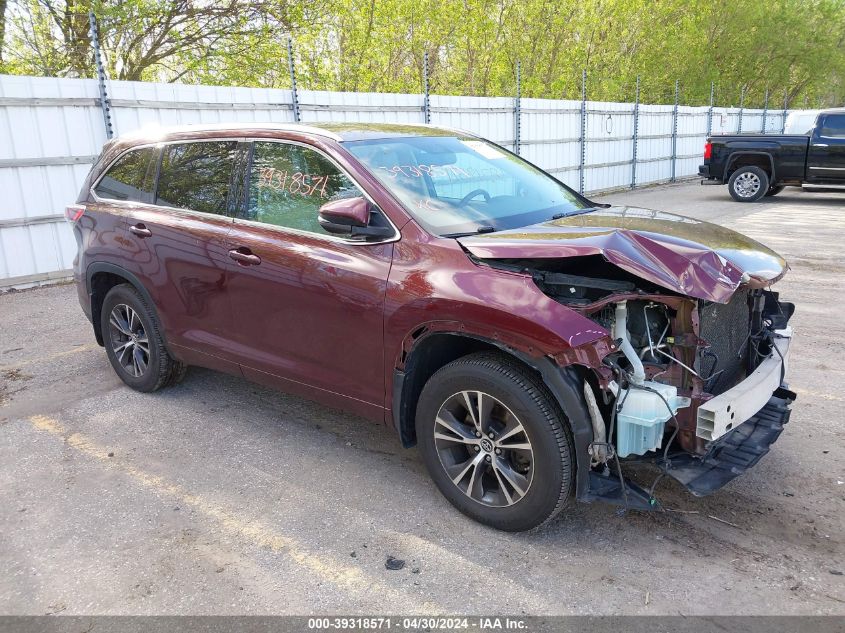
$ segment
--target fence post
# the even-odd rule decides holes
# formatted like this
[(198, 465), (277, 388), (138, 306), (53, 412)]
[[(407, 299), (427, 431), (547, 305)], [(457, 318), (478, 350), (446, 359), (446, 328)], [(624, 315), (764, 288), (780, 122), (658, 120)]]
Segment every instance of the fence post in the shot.
[(764, 104), (763, 113), (762, 120), (763, 118), (761, 133), (766, 135), (767, 123), (769, 94), (769, 90), (770, 89), (766, 88), (764, 100)]
[(426, 50), (423, 59), (423, 68), (424, 90), (424, 124), (430, 124), (430, 95), (429, 76), (428, 53)]
[(744, 85), (741, 90), (740, 107), (739, 111), (738, 124), (738, 133), (742, 134), (742, 123), (743, 117), (744, 101), (746, 89)]
[(671, 175), (670, 182), (676, 182), (677, 141), (678, 114), (679, 100), (679, 80), (676, 79), (675, 86), (675, 95), (673, 111), (672, 136), (671, 144), (672, 148)]
[(707, 118), (707, 131), (706, 133), (709, 138), (712, 134), (712, 121), (714, 105), (714, 82), (711, 81), (711, 85), (709, 106)]
[(785, 134), (785, 123), (787, 118), (788, 96), (788, 89), (784, 89), (784, 96), (782, 117), (781, 134)]
[(633, 189), (636, 187), (637, 161), (638, 143), (639, 110), (640, 94), (640, 76), (636, 75), (636, 82), (634, 112), (632, 146), (632, 158), (631, 181), (630, 188)]
[(292, 108), (295, 122), (299, 123), (301, 119), (300, 114), (297, 85), (295, 71), (292, 43), (292, 39), (289, 35), (287, 39), (287, 49), (289, 70), (292, 88)]
[(585, 68), (582, 72), (581, 110), (580, 111), (580, 144), (579, 181), (579, 193), (584, 194), (585, 172), (586, 144), (586, 88), (587, 72)]
[(98, 25), (94, 11), (90, 9), (89, 14), (89, 21), (90, 29), (89, 33), (94, 54), (100, 99), (100, 104), (103, 116), (106, 135), (108, 139), (113, 138), (114, 134), (113, 126), (110, 113), (111, 105), (108, 95), (106, 85), (106, 78), (100, 50)]
[(519, 155), (520, 153), (521, 131), (521, 64), (519, 60), (516, 61), (516, 96), (514, 104), (514, 127), (515, 139), (514, 143), (515, 153)]

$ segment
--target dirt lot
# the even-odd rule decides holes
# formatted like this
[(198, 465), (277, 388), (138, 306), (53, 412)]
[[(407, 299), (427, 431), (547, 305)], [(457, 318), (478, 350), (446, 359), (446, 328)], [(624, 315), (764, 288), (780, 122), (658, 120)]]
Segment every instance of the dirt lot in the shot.
[[(684, 512), (618, 514), (612, 507), (577, 505), (541, 532), (515, 535), (499, 533), (472, 522), (453, 510), (430, 483), (416, 450), (403, 450), (389, 429), (212, 371), (192, 369), (183, 385), (151, 395), (132, 392), (116, 378), (80, 309), (71, 285), (0, 295), (0, 569), (0, 614), (482, 613), (523, 614), (844, 614), (845, 425), (843, 421), (842, 306), (845, 295), (845, 193), (806, 193), (792, 188), (763, 204), (734, 204), (724, 188), (683, 184), (609, 196), (615, 202), (675, 211), (725, 224), (768, 243), (789, 258), (793, 270), (779, 286), (783, 294), (798, 305), (789, 381), (799, 395), (790, 424), (773, 450), (756, 468), (710, 498), (694, 499), (672, 481), (661, 482), (657, 493), (668, 507)], [(401, 571), (384, 569), (389, 555), (408, 561)]]

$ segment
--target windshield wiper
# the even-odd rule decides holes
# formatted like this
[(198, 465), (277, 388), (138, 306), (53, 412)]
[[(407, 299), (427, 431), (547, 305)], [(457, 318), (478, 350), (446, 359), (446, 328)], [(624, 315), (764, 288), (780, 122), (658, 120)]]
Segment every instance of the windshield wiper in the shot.
[(474, 231), (458, 233), (447, 234), (443, 234), (442, 237), (449, 238), (456, 238), (465, 237), (478, 234), (482, 234), (495, 232), (496, 228), (492, 226), (488, 225), (480, 226)]
[(550, 221), (556, 220), (575, 215), (579, 215), (595, 211), (598, 209), (595, 207), (586, 207), (586, 208), (571, 210), (573, 211), (557, 213), (551, 216)]

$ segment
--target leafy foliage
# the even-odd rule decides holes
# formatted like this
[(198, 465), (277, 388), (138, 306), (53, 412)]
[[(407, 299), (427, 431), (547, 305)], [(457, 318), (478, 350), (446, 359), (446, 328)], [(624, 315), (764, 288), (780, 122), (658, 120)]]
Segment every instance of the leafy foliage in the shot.
[(423, 53), (429, 52), (431, 90), (441, 94), (514, 95), (516, 63), (522, 61), (523, 96), (579, 99), (582, 68), (588, 71), (588, 95), (595, 100), (632, 100), (637, 75), (641, 76), (643, 100), (663, 103), (672, 100), (675, 79), (680, 79), (683, 103), (707, 103), (713, 81), (718, 105), (738, 105), (744, 91), (746, 106), (761, 106), (768, 88), (771, 107), (780, 107), (785, 95), (792, 108), (845, 103), (845, 0), (593, 0), (310, 0), (258, 0), (0, 0), (0, 72), (59, 76), (94, 76), (86, 13), (94, 5), (110, 78), (277, 87), (289, 86), (285, 46), (288, 33), (294, 37), (298, 77), (301, 88), (352, 91), (421, 92)]

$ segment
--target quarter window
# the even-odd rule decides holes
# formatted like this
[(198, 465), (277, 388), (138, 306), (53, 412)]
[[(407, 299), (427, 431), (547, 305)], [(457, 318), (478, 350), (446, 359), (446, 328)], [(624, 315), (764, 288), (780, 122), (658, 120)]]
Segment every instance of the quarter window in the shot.
[(221, 141), (219, 142), (202, 142), (168, 145), (163, 150), (156, 200), (156, 204), (222, 215), (226, 213), (228, 195), (234, 171), (233, 167), (238, 147), (238, 141)]
[(361, 196), (361, 191), (332, 162), (316, 151), (299, 145), (280, 142), (255, 142), (249, 184), (249, 200), (246, 215), (247, 219), (288, 228), (317, 233), (325, 233), (318, 223), (319, 208), (328, 201)]
[(152, 184), (154, 176), (152, 159), (155, 153), (155, 148), (143, 148), (136, 150), (131, 150), (119, 158), (106, 173), (96, 186), (94, 190), (97, 196), (104, 199), (117, 200), (122, 200), (148, 203), (152, 201)]

